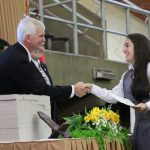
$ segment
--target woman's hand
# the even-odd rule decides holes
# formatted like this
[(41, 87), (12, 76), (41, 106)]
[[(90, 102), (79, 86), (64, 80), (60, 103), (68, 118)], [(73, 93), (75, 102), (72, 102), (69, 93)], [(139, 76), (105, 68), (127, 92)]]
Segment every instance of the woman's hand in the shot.
[(134, 109), (138, 111), (139, 111), (143, 112), (148, 110), (148, 107), (146, 103), (140, 103), (132, 107)]

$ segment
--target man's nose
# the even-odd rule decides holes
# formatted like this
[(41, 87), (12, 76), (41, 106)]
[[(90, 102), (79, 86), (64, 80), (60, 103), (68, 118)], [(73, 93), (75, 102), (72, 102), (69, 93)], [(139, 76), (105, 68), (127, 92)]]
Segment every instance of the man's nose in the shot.
[(45, 41), (45, 35), (42, 40), (44, 43)]

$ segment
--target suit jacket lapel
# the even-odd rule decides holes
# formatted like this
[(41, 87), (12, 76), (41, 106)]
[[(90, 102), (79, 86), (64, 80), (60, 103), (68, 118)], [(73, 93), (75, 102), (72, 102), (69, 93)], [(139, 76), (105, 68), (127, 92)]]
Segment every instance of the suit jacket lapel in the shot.
[(39, 75), (41, 79), (41, 81), (42, 79), (44, 83), (45, 81), (42, 75), (38, 69), (35, 65), (33, 61), (31, 59), (31, 64), (36, 73), (39, 74)]
[(52, 79), (49, 73), (46, 65), (41, 62), (40, 61), (41, 65), (41, 66), (44, 72), (45, 72), (49, 79), (51, 84), (52, 87), (53, 85)]

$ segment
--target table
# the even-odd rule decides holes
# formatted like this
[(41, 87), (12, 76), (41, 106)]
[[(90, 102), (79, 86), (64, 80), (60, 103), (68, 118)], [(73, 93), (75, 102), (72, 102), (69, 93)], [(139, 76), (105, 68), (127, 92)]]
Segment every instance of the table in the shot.
[(122, 143), (115, 141), (113, 141), (105, 140), (105, 150), (125, 150), (124, 145)]
[(66, 139), (53, 139), (47, 140), (29, 141), (19, 142), (15, 142), (1, 143), (0, 141), (0, 150), (99, 150), (99, 146), (96, 140), (97, 139), (92, 138), (86, 139), (73, 139), (70, 138)]

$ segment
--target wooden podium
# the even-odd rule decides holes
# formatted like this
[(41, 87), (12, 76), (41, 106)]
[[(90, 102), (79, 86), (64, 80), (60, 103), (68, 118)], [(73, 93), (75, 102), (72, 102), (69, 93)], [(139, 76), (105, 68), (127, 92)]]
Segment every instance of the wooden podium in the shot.
[(14, 94), (12, 95), (1, 95), (0, 98), (0, 141), (11, 141), (30, 140), (36, 140), (48, 138), (51, 133), (51, 129), (38, 117), (37, 111), (41, 111), (45, 113), (50, 116), (51, 109), (50, 106), (50, 97), (46, 96), (28, 95), (20, 95)]

